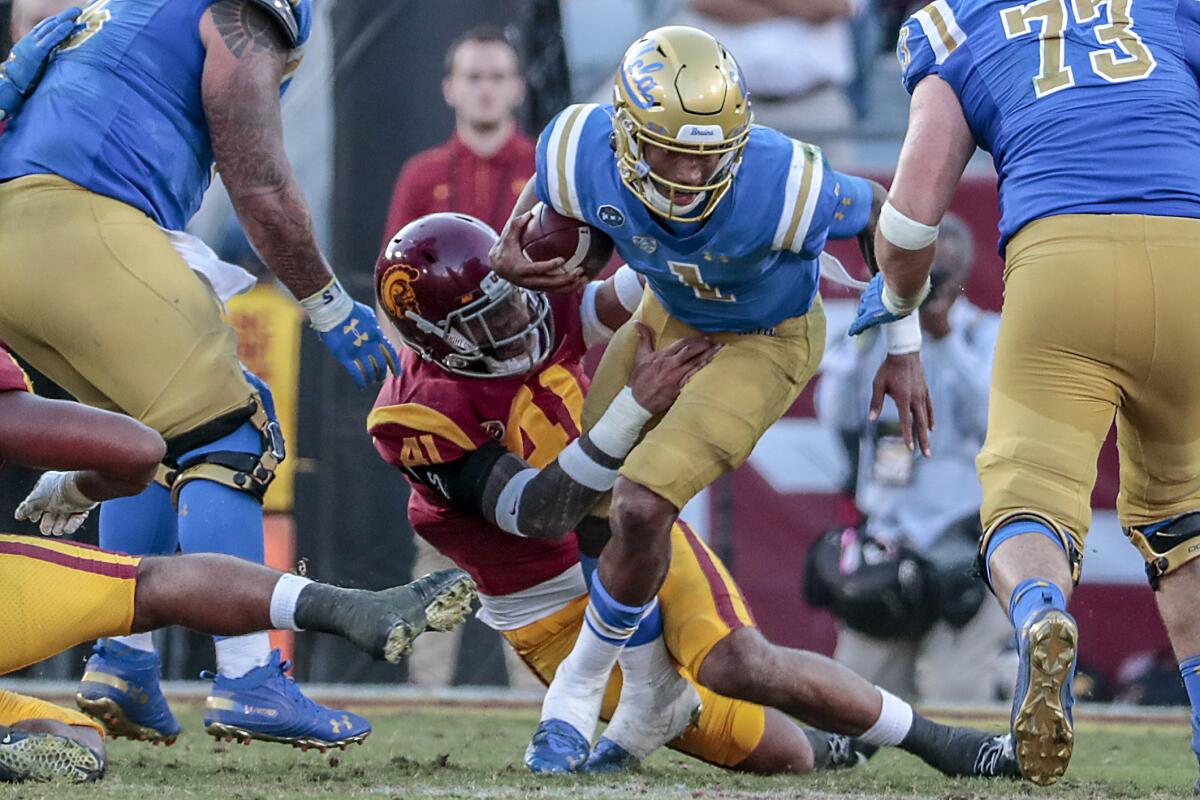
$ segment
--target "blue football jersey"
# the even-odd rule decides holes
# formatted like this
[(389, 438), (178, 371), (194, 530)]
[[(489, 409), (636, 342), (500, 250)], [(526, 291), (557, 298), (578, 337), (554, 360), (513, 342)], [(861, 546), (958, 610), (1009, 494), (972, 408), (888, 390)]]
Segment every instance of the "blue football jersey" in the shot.
[(954, 88), (978, 145), (992, 154), (999, 177), (1001, 253), (1008, 239), (1030, 221), (1053, 215), (1081, 213), (1200, 217), (1200, 94), (1188, 60), (1188, 50), (1197, 51), (1180, 36), (1182, 4), (1197, 4), (1194, 0), (1041, 0), (1023, 5), (1009, 0), (937, 0), (914, 14), (901, 28), (897, 51), (909, 92), (926, 76), (936, 74)]
[[(201, 78), (206, 54), (198, 31), (202, 13), (217, 0), (95, 0), (79, 17), (86, 27), (63, 44), (50, 63), (40, 83), (0, 139), (0, 181), (30, 174), (56, 174), (101, 195), (111, 197), (140, 209), (165, 229), (182, 230), (198, 208), (212, 176), (213, 154), (201, 96)], [(298, 63), (298, 52), (293, 54), (289, 68)]]
[(704, 223), (668, 227), (622, 184), (610, 140), (613, 130), (612, 106), (590, 104), (570, 106), (554, 118), (538, 139), (537, 156), (537, 196), (560, 213), (586, 222), (610, 234), (622, 258), (642, 275), (670, 315), (705, 332), (760, 330), (807, 312), (816, 295), (819, 281), (818, 259), (828, 238), (853, 237), (865, 227), (870, 216), (871, 190), (867, 181), (833, 171), (818, 148), (789, 138), (769, 128), (753, 127), (733, 186)]

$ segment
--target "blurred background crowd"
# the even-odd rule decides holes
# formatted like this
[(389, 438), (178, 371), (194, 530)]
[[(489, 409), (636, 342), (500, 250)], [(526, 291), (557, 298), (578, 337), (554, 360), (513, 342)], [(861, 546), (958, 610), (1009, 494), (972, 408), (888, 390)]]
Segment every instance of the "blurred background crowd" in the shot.
[[(461, 210), (500, 228), (534, 165), (534, 139), (551, 116), (569, 102), (607, 102), (615, 66), (626, 47), (647, 29), (675, 22), (710, 30), (739, 61), (749, 87), (756, 121), (823, 147), (837, 169), (889, 182), (905, 126), (907, 103), (892, 50), (899, 24), (920, 2), (878, 0), (314, 0), (316, 22), (304, 61), (283, 103), (288, 151), (312, 207), (320, 242), (349, 290), (361, 300), (371, 295), (374, 262), (382, 244), (405, 223), (430, 211)], [(934, 270), (935, 290), (919, 314), (926, 341), (922, 353), (937, 414), (933, 458), (915, 458), (904, 447), (892, 417), (866, 420), (870, 381), (884, 349), (874, 338), (846, 339), (854, 298), (843, 287), (825, 287), (830, 339), (821, 376), (762, 442), (747, 464), (700, 495), (683, 513), (730, 565), (764, 631), (776, 641), (830, 653), (889, 690), (929, 702), (981, 703), (1005, 697), (1013, 672), (1010, 625), (973, 572), (980, 492), (973, 464), (986, 430), (990, 362), (1002, 298), (994, 173), (985, 157), (971, 164), (942, 235)], [(258, 274), (261, 285), (229, 304), (247, 366), (271, 384), (288, 441), (288, 458), (266, 497), (269, 563), (345, 585), (380, 589), (442, 565), (439, 556), (414, 537), (406, 521), (407, 487), (401, 476), (375, 456), (364, 423), (375, 394), (357, 391), (304, 327), (296, 305), (273, 284), (247, 243), (218, 180), (191, 228), (223, 257)], [(1111, 444), (1102, 457), (1083, 583), (1072, 605), (1083, 629), (1082, 688), (1091, 698), (1153, 703), (1187, 702), (1140, 566), (1115, 522), (1116, 463)], [(374, 663), (332, 638), (279, 636), (304, 680), (330, 682), (409, 682), (421, 685), (534, 685), (521, 664), (507, 661), (497, 635), (474, 621), (455, 634), (422, 637), (415, 655), (399, 668)], [(193, 678), (210, 660), (210, 639), (174, 630), (158, 633), (166, 678)], [(60, 0), (0, 0), (0, 31), (16, 38), (38, 20), (71, 3)], [(14, 508), (34, 482), (34, 474), (10, 467), (0, 473), (0, 509)], [(77, 679), (82, 649), (27, 670), (34, 677)], [(834, 249), (852, 272), (866, 272), (856, 251)], [(37, 391), (54, 396), (56, 388), (35, 374)], [(95, 514), (81, 539), (95, 541)], [(34, 532), (9, 519), (5, 530)]]

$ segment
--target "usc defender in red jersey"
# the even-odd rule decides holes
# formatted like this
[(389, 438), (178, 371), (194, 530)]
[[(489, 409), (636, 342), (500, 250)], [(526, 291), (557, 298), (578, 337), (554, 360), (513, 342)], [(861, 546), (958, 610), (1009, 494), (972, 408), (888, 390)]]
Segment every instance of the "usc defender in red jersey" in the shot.
[[(581, 432), (580, 418), (587, 381), (580, 364), (586, 348), (627, 322), (641, 297), (641, 286), (627, 269), (578, 293), (547, 295), (517, 288), (492, 273), (488, 255), (497, 235), (483, 223), (461, 214), (434, 214), (408, 224), (387, 245), (376, 266), (376, 295), (401, 353), (402, 373), (387, 380), (367, 421), (379, 455), (402, 470), (412, 487), (408, 512), (415, 531), (470, 573), (478, 585), (482, 620), (501, 633), (543, 683), (572, 666), (566, 659), (583, 624), (601, 630), (615, 622), (588, 618), (588, 567), (604, 544), (604, 523), (585, 515), (613, 485), (621, 463), (644, 429), (667, 410), (688, 378), (710, 361), (715, 348), (704, 339), (688, 338), (655, 353), (645, 327), (628, 384), (598, 423)], [(784, 712), (747, 699), (770, 696), (789, 711), (824, 726), (882, 735), (903, 716), (914, 733), (894, 740), (941, 770), (957, 774), (1013, 774), (1003, 738), (928, 722), (894, 697), (871, 718), (853, 719), (835, 702), (845, 687), (870, 692), (871, 685), (823, 657), (770, 645), (756, 632), (748, 606), (720, 559), (681, 522), (672, 529), (670, 569), (654, 607), (640, 620), (608, 683), (601, 713), (612, 721), (586, 763), (570, 763), (567, 768), (605, 771), (632, 766), (662, 743), (724, 767), (763, 772), (798, 772), (857, 763), (861, 756), (849, 738), (801, 728)], [(526, 755), (529, 768), (544, 772), (546, 764)], [(697, 696), (703, 704), (691, 726)]]

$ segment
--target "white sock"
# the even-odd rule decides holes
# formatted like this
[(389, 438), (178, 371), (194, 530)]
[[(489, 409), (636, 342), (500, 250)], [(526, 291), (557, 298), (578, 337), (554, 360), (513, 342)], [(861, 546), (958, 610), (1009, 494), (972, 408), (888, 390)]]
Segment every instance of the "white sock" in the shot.
[(633, 647), (627, 646), (621, 650), (618, 660), (623, 676), (624, 686), (631, 687), (661, 683), (666, 679), (674, 680), (677, 675), (673, 661), (665, 645), (664, 639), (660, 636), (653, 640)]
[[(594, 614), (589, 603), (584, 622), (572, 651), (559, 666), (543, 701), (541, 720), (560, 719), (570, 724), (590, 742), (593, 738), (605, 689), (612, 671), (631, 631), (625, 634), (618, 644), (601, 639), (587, 622)], [(598, 624), (607, 635), (614, 633), (597, 618)]]
[(141, 651), (150, 652), (156, 652), (151, 631), (121, 636), (109, 637), (109, 640)]
[(273, 628), (280, 630), (302, 630), (296, 624), (294, 616), (299, 595), (304, 588), (313, 582), (310, 579), (293, 574), (285, 573), (280, 578), (273, 591), (270, 606), (270, 618)]
[(267, 664), (270, 658), (271, 647), (268, 633), (264, 631), (235, 637), (214, 638), (218, 671), (223, 676), (229, 678), (240, 678), (253, 669)]
[(878, 746), (898, 746), (908, 734), (913, 722), (913, 709), (909, 703), (876, 686), (882, 697), (882, 705), (879, 718), (870, 729), (856, 738), (865, 743)]

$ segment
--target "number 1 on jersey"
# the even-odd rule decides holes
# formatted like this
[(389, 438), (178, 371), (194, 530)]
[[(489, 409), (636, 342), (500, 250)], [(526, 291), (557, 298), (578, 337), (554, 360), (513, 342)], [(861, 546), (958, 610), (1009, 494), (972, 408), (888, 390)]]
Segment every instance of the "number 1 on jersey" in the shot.
[[(1132, 0), (1072, 0), (1072, 10), (1078, 24), (1085, 24), (1098, 18), (1102, 6), (1108, 5), (1108, 23), (1094, 27), (1094, 34), (1101, 45), (1116, 45), (1123, 55), (1106, 48), (1089, 51), (1092, 71), (1105, 80), (1112, 83), (1140, 80), (1149, 76), (1157, 65), (1155, 58), (1138, 34), (1133, 31)], [(1068, 23), (1067, 0), (1037, 0), (1031, 3), (1002, 9), (1001, 15), (1006, 37), (1012, 39), (1032, 33), (1032, 21), (1041, 19), (1041, 28), (1038, 34), (1040, 46), (1040, 71), (1033, 79), (1036, 97), (1040, 98), (1075, 85), (1075, 79), (1071, 66), (1066, 64), (1064, 32)]]
[(668, 261), (669, 269), (681, 283), (693, 289), (697, 298), (723, 302), (736, 302), (736, 297), (732, 295), (725, 295), (719, 289), (708, 284), (702, 279), (699, 265), (691, 263)]

